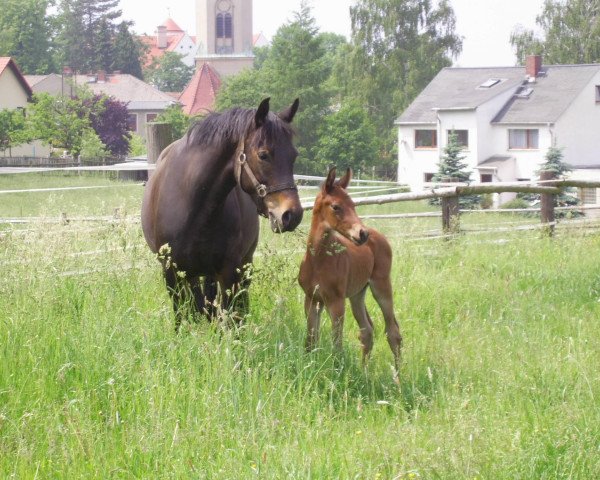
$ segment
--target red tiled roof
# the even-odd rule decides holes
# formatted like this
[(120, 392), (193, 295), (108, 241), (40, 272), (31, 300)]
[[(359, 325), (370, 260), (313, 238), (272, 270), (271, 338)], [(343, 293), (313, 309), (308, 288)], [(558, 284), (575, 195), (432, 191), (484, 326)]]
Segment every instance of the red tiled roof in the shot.
[(14, 61), (11, 57), (0, 57), (0, 75), (2, 75), (7, 68), (11, 69), (19, 82), (30, 98), (32, 94), (32, 90), (30, 86)]
[(184, 33), (184, 31), (175, 23), (173, 19), (169, 18), (163, 23), (163, 26), (165, 26), (168, 33)]
[(158, 39), (156, 35), (152, 36), (141, 36), (140, 39), (143, 43), (149, 47), (149, 50), (147, 54), (145, 59), (144, 66), (149, 66), (154, 58), (158, 58), (162, 56), (166, 51), (174, 51), (177, 45), (181, 40), (184, 37), (185, 33), (184, 32), (171, 35), (167, 35), (166, 39), (167, 43), (167, 47), (163, 49), (158, 47)]
[(189, 115), (193, 115), (211, 112), (214, 108), (216, 95), (221, 85), (221, 79), (216, 71), (208, 62), (204, 62), (200, 68), (198, 69), (188, 85), (179, 97), (179, 101), (183, 106), (183, 111)]

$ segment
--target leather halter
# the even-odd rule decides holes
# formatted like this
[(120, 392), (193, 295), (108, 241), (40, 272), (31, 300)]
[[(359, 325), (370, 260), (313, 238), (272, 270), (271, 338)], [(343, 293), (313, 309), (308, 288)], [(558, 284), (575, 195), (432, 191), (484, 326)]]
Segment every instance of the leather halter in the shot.
[(266, 218), (266, 214), (262, 212), (261, 203), (263, 203), (265, 197), (269, 194), (285, 190), (297, 190), (297, 187), (294, 181), (270, 186), (260, 183), (256, 177), (247, 161), (247, 157), (244, 151), (244, 144), (243, 140), (238, 149), (237, 148), (234, 164), (234, 170), (236, 182), (242, 189), (241, 178), (242, 172), (244, 172), (250, 181), (254, 190), (253, 194), (249, 192), (256, 204), (258, 213)]

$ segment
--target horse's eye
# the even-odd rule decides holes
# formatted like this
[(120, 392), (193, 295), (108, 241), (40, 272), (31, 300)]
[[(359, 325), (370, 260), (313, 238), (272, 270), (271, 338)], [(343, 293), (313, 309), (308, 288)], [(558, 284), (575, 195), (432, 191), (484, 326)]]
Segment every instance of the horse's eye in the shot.
[(258, 155), (259, 159), (263, 161), (267, 161), (269, 159), (269, 155), (268, 152), (264, 151), (262, 151), (258, 153)]
[(334, 212), (339, 213), (342, 211), (342, 207), (340, 205), (336, 204), (332, 204), (331, 207), (332, 208)]

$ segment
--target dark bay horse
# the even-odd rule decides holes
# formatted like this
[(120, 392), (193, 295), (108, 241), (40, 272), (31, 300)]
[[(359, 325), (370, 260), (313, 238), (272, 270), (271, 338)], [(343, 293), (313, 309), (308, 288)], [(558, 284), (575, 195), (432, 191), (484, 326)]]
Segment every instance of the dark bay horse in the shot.
[(299, 282), (305, 293), (305, 308), (308, 330), (306, 344), (307, 350), (312, 350), (318, 338), (322, 309), (326, 308), (332, 320), (333, 343), (337, 349), (341, 349), (346, 297), (350, 299), (353, 314), (359, 326), (364, 362), (369, 357), (373, 344), (373, 324), (365, 306), (365, 295), (368, 286), (384, 315), (387, 340), (394, 356), (396, 368), (399, 368), (402, 339), (394, 313), (392, 287), (390, 277), (392, 257), (392, 250), (386, 238), (374, 229), (365, 227), (356, 213), (354, 205), (346, 190), (351, 178), (350, 168), (339, 181), (335, 182), (336, 169), (332, 168), (315, 200), (306, 252), (300, 268)]
[[(222, 306), (229, 308), (235, 296), (238, 311), (246, 310), (248, 281), (244, 275), (244, 266), (251, 263), (258, 239), (259, 228), (258, 215), (269, 217), (272, 230), (279, 232), (293, 231), (301, 221), (303, 213), (293, 176), (293, 167), (297, 152), (293, 144), (293, 130), (291, 124), (299, 105), (298, 99), (287, 109), (277, 114), (270, 112), (268, 97), (255, 109), (234, 108), (224, 112), (211, 114), (190, 128), (184, 137), (169, 145), (160, 155), (156, 168), (145, 188), (142, 209), (142, 226), (145, 239), (153, 252), (158, 253), (164, 269), (164, 275), (176, 314), (176, 330), (181, 322), (180, 308), (183, 301), (192, 300), (196, 309), (201, 313), (213, 305), (220, 285)], [(204, 277), (204, 289), (200, 283), (200, 277)]]

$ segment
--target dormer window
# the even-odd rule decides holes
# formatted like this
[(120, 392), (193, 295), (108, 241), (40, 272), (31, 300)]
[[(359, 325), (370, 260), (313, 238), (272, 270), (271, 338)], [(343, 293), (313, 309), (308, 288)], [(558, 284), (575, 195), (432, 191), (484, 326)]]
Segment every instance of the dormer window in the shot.
[(595, 88), (595, 99), (596, 103), (600, 103), (600, 85), (596, 85)]

